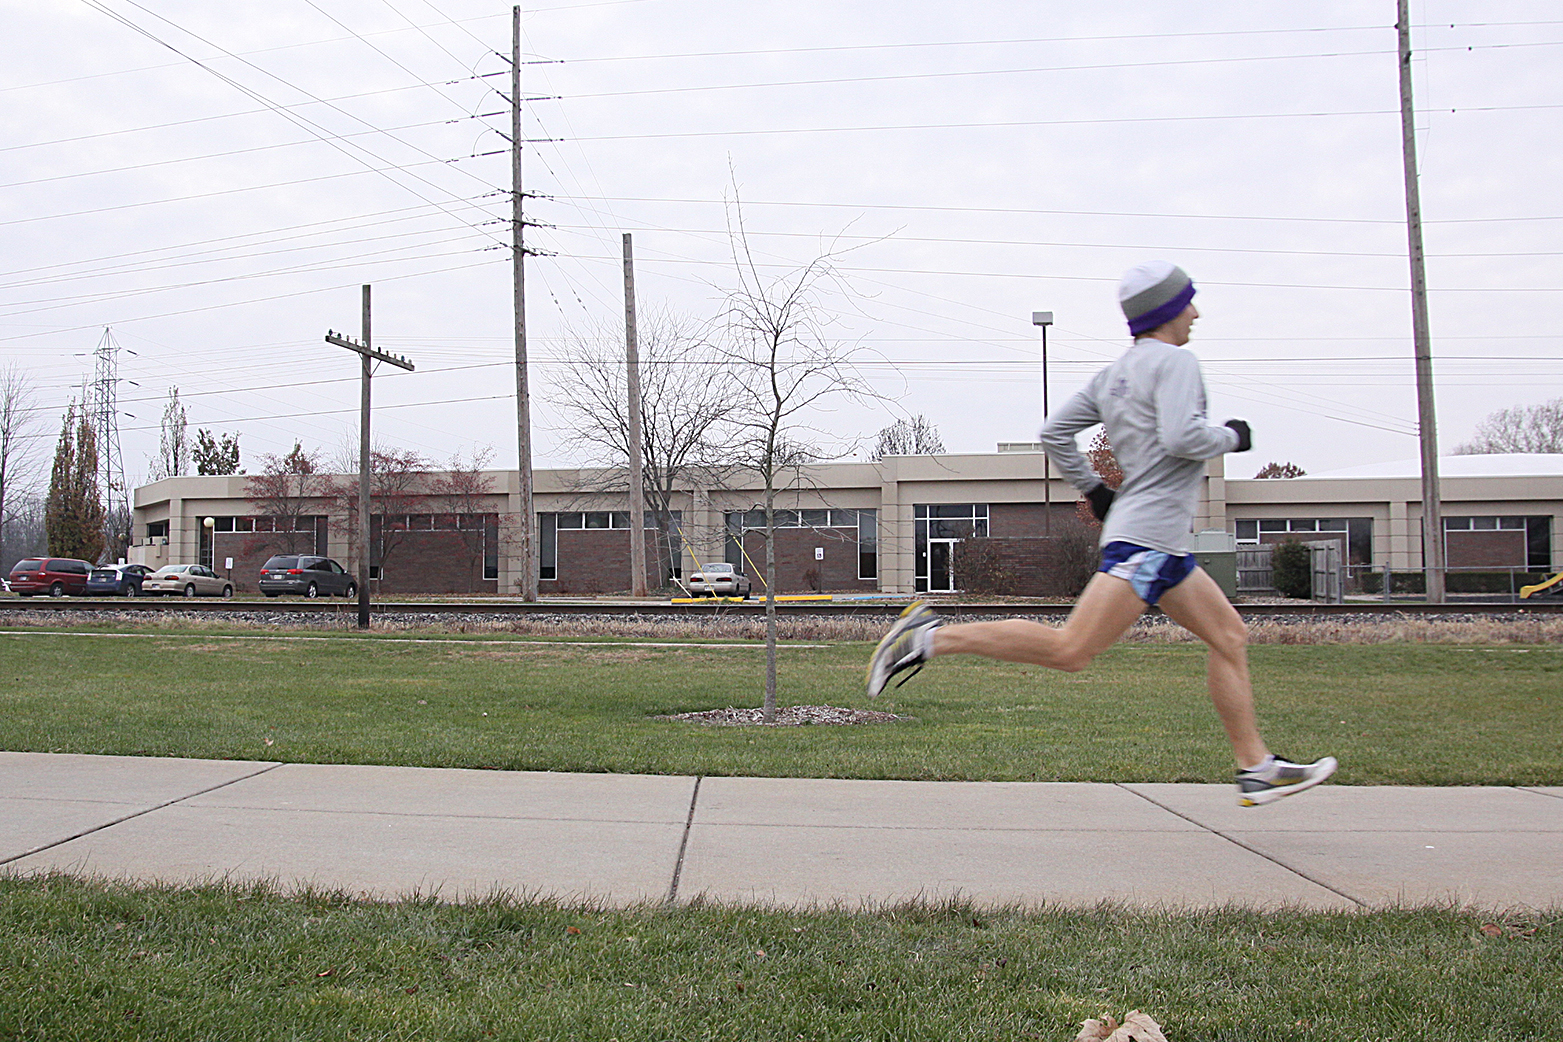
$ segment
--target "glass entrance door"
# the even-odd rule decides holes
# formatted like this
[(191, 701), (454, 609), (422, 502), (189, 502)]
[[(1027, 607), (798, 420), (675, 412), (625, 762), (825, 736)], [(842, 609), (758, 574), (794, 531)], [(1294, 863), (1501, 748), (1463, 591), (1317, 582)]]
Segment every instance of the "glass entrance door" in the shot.
[(928, 560), (929, 564), (928, 587), (929, 592), (953, 592), (955, 588), (953, 568), (954, 547), (959, 540), (951, 538), (931, 538), (928, 542)]

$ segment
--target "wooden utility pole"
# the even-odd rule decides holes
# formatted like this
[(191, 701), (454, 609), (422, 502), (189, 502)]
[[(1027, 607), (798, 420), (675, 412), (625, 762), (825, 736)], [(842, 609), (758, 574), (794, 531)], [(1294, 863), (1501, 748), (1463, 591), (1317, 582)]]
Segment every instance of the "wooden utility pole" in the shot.
[(643, 477), (641, 410), (632, 244), (631, 233), (623, 233), (623, 256), (624, 274), (628, 416), (628, 467), (629, 473), (631, 590), (634, 597), (645, 597), (647, 593), (644, 528), (645, 509)]
[(358, 627), (365, 630), (370, 626), (369, 545), (370, 541), (371, 415), (371, 361), (378, 359), (412, 372), (414, 365), (404, 357), (388, 355), (373, 349), (371, 334), (371, 286), (365, 284), (362, 288), (361, 341), (356, 341), (328, 330), (325, 339), (327, 343), (346, 348), (359, 354), (361, 358), (360, 462), (358, 499), (359, 503), (358, 530), (356, 534), (356, 552), (358, 559)]
[(536, 521), (533, 503), (533, 479), (528, 370), (525, 323), (524, 266), (525, 259), (522, 168), (521, 69), (521, 8), (517, 4), (513, 9), (513, 43), (511, 89), (512, 230), (513, 244), (513, 295), (518, 453), (518, 502), (517, 536), (522, 599), (532, 603), (538, 599), (538, 566), (535, 533)]
[(1436, 420), (1416, 153), (1412, 88), (1409, 0), (1397, 0), (1397, 27), (1399, 39), (1399, 71), (1404, 171), (1412, 300), (1412, 310), (1422, 483), (1422, 538), (1427, 602), (1445, 603), (1445, 546), (1442, 522)]

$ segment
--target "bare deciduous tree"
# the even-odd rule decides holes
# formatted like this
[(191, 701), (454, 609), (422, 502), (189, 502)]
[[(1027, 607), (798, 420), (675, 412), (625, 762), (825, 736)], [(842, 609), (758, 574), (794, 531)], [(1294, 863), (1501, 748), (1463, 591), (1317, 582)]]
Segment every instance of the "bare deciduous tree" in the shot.
[[(264, 545), (294, 553), (313, 552), (315, 545), (315, 532), (312, 524), (307, 530), (300, 527), (304, 519), (312, 516), (321, 497), (326, 494), (325, 481), (318, 473), (318, 454), (304, 450), (298, 441), (287, 455), (265, 454), (260, 457), (261, 472), (249, 477), (246, 486), (246, 497), (258, 512), (257, 535), (245, 549), (248, 554)], [(270, 539), (262, 535), (262, 522), (274, 534)]]
[[(722, 370), (723, 355), (713, 342), (707, 323), (663, 309), (643, 314), (638, 323), (640, 370), (643, 485), (647, 508), (656, 524), (659, 582), (666, 582), (674, 572), (681, 530), (671, 514), (675, 490), (713, 480), (728, 465), (724, 432), (739, 398)], [(561, 357), (563, 378), (547, 398), (565, 420), (581, 461), (602, 468), (602, 477), (587, 478), (580, 492), (621, 492), (628, 488), (629, 430), (623, 331), (604, 326), (570, 335)], [(640, 534), (638, 525), (631, 525), (632, 537)]]
[(910, 419), (899, 419), (889, 426), (879, 431), (875, 447), (869, 459), (877, 462), (887, 456), (943, 454), (946, 450), (937, 428), (920, 414)]
[(485, 549), (485, 540), (501, 538), (499, 518), (492, 508), (490, 498), (494, 492), (494, 482), (485, 472), (494, 452), (490, 447), (474, 451), (471, 459), (464, 459), (458, 454), (448, 462), (445, 473), (431, 478), (427, 492), (437, 513), (451, 517), (460, 542), (469, 555), (467, 571), (468, 593), (473, 592), (475, 578), (481, 574), (482, 560), (478, 557)]
[(1455, 448), (1453, 454), (1462, 455), (1516, 453), (1563, 453), (1563, 396), (1537, 405), (1506, 408), (1492, 413), (1479, 423), (1472, 440)]
[(7, 552), (13, 542), (8, 535), (10, 528), (21, 520), (21, 506), (41, 475), (39, 427), (35, 388), (27, 374), (12, 363), (0, 367), (0, 561), (8, 571), (12, 558)]
[(736, 432), (728, 457), (756, 474), (763, 486), (767, 648), (764, 720), (774, 721), (776, 704), (775, 499), (777, 491), (798, 481), (805, 466), (847, 454), (851, 447), (827, 448), (833, 435), (807, 422), (828, 398), (871, 398), (871, 391), (851, 366), (852, 349), (829, 336), (834, 317), (825, 311), (819, 299), (830, 287), (844, 288), (833, 263), (838, 253), (827, 251), (801, 266), (773, 275), (762, 273), (749, 246), (736, 194), (729, 212), (729, 237), (737, 283), (727, 297), (727, 338), (722, 349), (730, 379), (738, 394), (730, 420)]
[[(370, 563), (384, 568), (407, 538), (410, 528), (409, 515), (428, 513), (424, 496), (429, 475), (427, 462), (417, 452), (380, 446), (370, 451), (370, 516), (371, 522)], [(330, 500), (335, 508), (333, 525), (347, 538), (350, 549), (344, 566), (350, 571), (356, 570), (359, 526), (359, 498), (358, 463), (355, 458), (350, 476), (341, 481), (331, 477), (322, 477), (320, 494)]]

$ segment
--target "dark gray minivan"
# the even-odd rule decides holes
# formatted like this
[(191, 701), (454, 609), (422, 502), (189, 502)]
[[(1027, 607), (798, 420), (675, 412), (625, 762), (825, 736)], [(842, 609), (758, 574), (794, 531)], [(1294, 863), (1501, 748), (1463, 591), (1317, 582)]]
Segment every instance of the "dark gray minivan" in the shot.
[(335, 561), (326, 557), (297, 554), (280, 554), (268, 558), (259, 574), (258, 587), (268, 598), (284, 594), (301, 595), (310, 598), (340, 595), (350, 599), (357, 596), (357, 581)]

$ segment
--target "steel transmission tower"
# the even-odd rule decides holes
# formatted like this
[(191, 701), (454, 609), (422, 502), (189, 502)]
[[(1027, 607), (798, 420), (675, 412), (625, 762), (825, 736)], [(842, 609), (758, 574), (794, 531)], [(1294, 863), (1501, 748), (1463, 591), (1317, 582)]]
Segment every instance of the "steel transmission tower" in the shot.
[(123, 551), (130, 533), (131, 505), (123, 465), (119, 427), (117, 355), (121, 349), (106, 326), (95, 352), (96, 364), (89, 408), (99, 456), (98, 473), (104, 508), (105, 558), (112, 560)]

